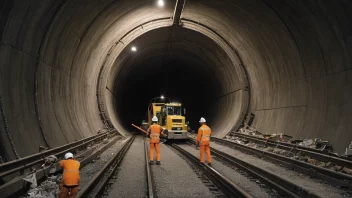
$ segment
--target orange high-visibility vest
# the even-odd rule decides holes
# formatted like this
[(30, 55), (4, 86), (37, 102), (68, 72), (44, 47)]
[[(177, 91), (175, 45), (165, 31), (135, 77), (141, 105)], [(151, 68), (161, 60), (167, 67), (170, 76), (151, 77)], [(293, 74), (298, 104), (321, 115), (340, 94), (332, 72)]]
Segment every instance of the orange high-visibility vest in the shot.
[(150, 126), (148, 130), (148, 132), (150, 131), (151, 133), (150, 138), (150, 140), (151, 138), (150, 143), (159, 143), (160, 138), (160, 134), (163, 130), (161, 126), (157, 124), (154, 124)]
[(203, 125), (199, 128), (198, 133), (197, 142), (200, 142), (202, 144), (208, 144), (210, 140), (210, 137), (212, 133), (211, 129), (206, 125), (205, 124)]
[(62, 180), (63, 184), (67, 186), (72, 186), (79, 185), (80, 177), (79, 173), (80, 163), (79, 161), (71, 159), (67, 159), (69, 160), (62, 160), (60, 161), (60, 165), (63, 169), (63, 173)]
[(211, 141), (210, 140), (211, 131), (209, 127), (203, 127), (199, 128), (202, 130), (201, 142), (207, 141)]

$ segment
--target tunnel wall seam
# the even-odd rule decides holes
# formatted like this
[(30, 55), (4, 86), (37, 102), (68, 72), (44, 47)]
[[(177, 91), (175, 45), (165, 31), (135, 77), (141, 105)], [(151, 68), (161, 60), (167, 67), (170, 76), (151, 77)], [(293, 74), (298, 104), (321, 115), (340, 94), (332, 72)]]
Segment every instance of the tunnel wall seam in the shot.
[[(231, 52), (227, 52), (227, 51), (224, 46), (222, 46), (217, 42), (225, 51), (227, 53), (231, 53), (235, 55), (234, 58), (236, 59), (237, 63), (233, 62), (232, 64), (233, 64), (237, 72), (237, 75), (239, 75), (239, 79), (242, 80), (242, 85), (243, 87), (241, 89), (244, 93), (241, 104), (242, 104), (242, 107), (240, 115), (236, 123), (234, 123), (231, 129), (227, 131), (225, 135), (222, 135), (221, 139), (222, 138), (233, 130), (237, 130), (238, 129), (245, 118), (245, 115), (249, 113), (250, 107), (250, 101), (249, 101), (251, 93), (250, 90), (250, 85), (248, 75), (243, 61), (240, 54), (237, 50), (235, 46), (231, 45), (223, 36), (210, 27), (205, 24), (189, 19), (182, 17), (180, 22), (185, 22), (204, 28), (208, 31), (215, 36), (227, 46)], [(208, 34), (204, 34), (208, 36), (210, 35)], [(225, 132), (221, 133), (224, 134)]]
[(262, 0), (275, 14), (280, 20), (285, 27), (286, 27), (287, 31), (289, 34), (291, 38), (294, 42), (298, 52), (300, 56), (300, 60), (304, 71), (305, 83), (307, 80), (307, 75), (305, 62), (303, 60), (302, 54), (300, 48), (296, 39), (294, 36), (292, 31), (288, 25), (279, 13), (266, 1), (268, 0)]
[(100, 73), (98, 78), (97, 89), (97, 98), (100, 115), (106, 122), (110, 127), (114, 127), (121, 135), (125, 135), (117, 126), (115, 119), (110, 116), (109, 108), (106, 106), (107, 102), (107, 97), (105, 92), (107, 85), (107, 77), (103, 79), (103, 76), (107, 76), (110, 72), (111, 68), (111, 63), (107, 61), (111, 58), (111, 54), (120, 54), (124, 48), (128, 46), (129, 42), (133, 41), (136, 36), (134, 38), (130, 38), (126, 42), (125, 39), (131, 34), (138, 34), (141, 29), (144, 30), (144, 26), (150, 24), (157, 22), (159, 25), (153, 24), (159, 27), (163, 27), (167, 24), (171, 23), (170, 17), (164, 17), (162, 18), (154, 19), (143, 23), (136, 26), (127, 32), (118, 39), (110, 48), (100, 68)]
[[(41, 64), (42, 61), (44, 64), (49, 66), (51, 64), (45, 63), (44, 59), (43, 58), (45, 53), (43, 50), (47, 44), (47, 41), (50, 34), (52, 30), (54, 24), (58, 17), (60, 12), (62, 12), (65, 7), (68, 3), (70, 1), (66, 0), (62, 0), (54, 12), (46, 27), (44, 31), (44, 34), (40, 42), (40, 43), (36, 59), (35, 76), (35, 90), (34, 88), (35, 94), (34, 102), (35, 104), (35, 111), (39, 126), (41, 134), (47, 147), (51, 148), (46, 137), (45, 136), (42, 122), (39, 114), (38, 99), (38, 78), (39, 68)], [(61, 131), (62, 133), (66, 140), (67, 140), (66, 136), (64, 135), (62, 129)], [(61, 126), (60, 124), (60, 128), (61, 130)], [(57, 121), (57, 116), (56, 119)]]

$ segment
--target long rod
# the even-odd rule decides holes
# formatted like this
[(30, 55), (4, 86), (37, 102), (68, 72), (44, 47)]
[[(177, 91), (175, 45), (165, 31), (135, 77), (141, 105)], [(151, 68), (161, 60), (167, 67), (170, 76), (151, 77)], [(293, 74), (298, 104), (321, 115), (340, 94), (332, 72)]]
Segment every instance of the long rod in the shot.
[(148, 132), (147, 132), (141, 128), (137, 126), (132, 123), (132, 126), (136, 128), (144, 133), (148, 135)]

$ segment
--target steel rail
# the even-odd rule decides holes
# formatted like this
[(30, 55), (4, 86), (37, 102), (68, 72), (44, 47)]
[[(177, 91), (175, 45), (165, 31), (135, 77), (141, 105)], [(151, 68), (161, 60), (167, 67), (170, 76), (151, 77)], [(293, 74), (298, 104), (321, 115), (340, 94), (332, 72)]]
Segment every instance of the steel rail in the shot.
[(317, 149), (310, 148), (297, 145), (284, 142), (277, 142), (272, 140), (266, 141), (266, 139), (252, 136), (239, 133), (233, 133), (235, 136), (246, 139), (250, 141), (264, 145), (267, 144), (271, 146), (279, 148), (284, 150), (291, 151), (296, 150), (298, 153), (298, 151), (303, 152), (310, 157), (320, 161), (327, 162), (331, 162), (335, 164), (340, 166), (345, 167), (352, 169), (352, 161), (347, 159), (342, 158), (327, 152), (322, 151)]
[(188, 159), (194, 164), (198, 166), (207, 177), (211, 180), (213, 184), (219, 188), (227, 197), (234, 197), (238, 198), (243, 197), (249, 198), (254, 197), (248, 193), (235, 184), (227, 178), (221, 174), (213, 168), (208, 165), (204, 163), (200, 163), (198, 158), (197, 158), (188, 152), (177, 145), (175, 144), (170, 145)]
[[(319, 198), (319, 196), (300, 186), (293, 183), (292, 182), (280, 177), (275, 174), (265, 170), (253, 164), (244, 161), (234, 156), (225, 153), (221, 151), (211, 147), (211, 153), (215, 156), (224, 161), (230, 164), (235, 166), (253, 177), (258, 179), (262, 182), (270, 186), (280, 193), (279, 194), (285, 197), (296, 197)], [(188, 142), (195, 144), (195, 141), (189, 139)]]
[(125, 155), (129, 149), (133, 142), (135, 138), (135, 134), (127, 140), (117, 154), (107, 162), (105, 166), (98, 172), (94, 175), (90, 181), (84, 186), (82, 188), (77, 194), (77, 198), (94, 197), (100, 197), (103, 193), (107, 184), (112, 177), (114, 173), (117, 169), (121, 163)]
[(99, 141), (117, 132), (118, 131), (114, 130), (108, 132), (80, 140), (76, 141), (72, 143), (68, 144), (48, 150), (16, 160), (4, 163), (5, 164), (0, 164), (0, 179), (13, 173), (17, 172), (21, 172), (21, 174), (24, 174), (24, 170), (32, 167), (39, 164), (44, 163), (46, 157), (51, 156), (49, 155), (54, 155), (57, 157), (61, 157), (63, 156), (65, 152), (85, 146), (96, 141)]
[(150, 198), (154, 198), (154, 188), (153, 184), (152, 175), (151, 169), (149, 164), (148, 149), (146, 138), (144, 138), (145, 144), (144, 143), (145, 147), (145, 155), (146, 167), (147, 177), (148, 193), (148, 197)]
[(234, 142), (212, 137), (211, 140), (218, 142), (226, 146), (234, 148), (257, 155), (261, 157), (264, 157), (276, 163), (278, 163), (310, 175), (310, 176), (318, 178), (329, 183), (334, 186), (340, 186), (345, 187), (352, 190), (352, 176), (333, 171), (325, 168), (318, 167), (308, 163), (293, 159), (273, 153), (261, 150), (244, 145)]
[[(22, 179), (23, 175), (20, 176), (15, 178), (1, 186), (0, 187), (0, 194), (4, 197), (17, 197), (24, 193), (28, 190)], [(103, 152), (114, 144), (122, 137), (118, 136), (117, 136), (110, 141), (110, 142), (99, 148), (95, 147), (93, 147), (85, 152), (80, 153), (76, 157), (77, 160), (83, 157), (85, 158), (81, 160), (79, 160), (81, 165), (80, 168), (82, 168), (91, 161)], [(59, 164), (59, 162), (58, 162), (52, 166), (42, 168), (42, 169), (38, 170), (35, 172), (37, 181), (41, 181), (50, 173), (50, 169), (55, 168), (56, 170), (55, 174), (56, 173), (60, 172), (62, 169)], [(31, 173), (27, 173), (29, 174), (33, 173), (32, 171)]]

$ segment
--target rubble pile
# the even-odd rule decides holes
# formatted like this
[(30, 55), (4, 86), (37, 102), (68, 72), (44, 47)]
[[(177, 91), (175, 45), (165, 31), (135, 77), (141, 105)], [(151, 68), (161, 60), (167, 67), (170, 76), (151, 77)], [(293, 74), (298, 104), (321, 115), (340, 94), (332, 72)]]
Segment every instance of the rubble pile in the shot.
[(58, 196), (59, 192), (59, 184), (61, 181), (61, 175), (55, 176), (51, 176), (49, 177), (43, 182), (38, 186), (36, 185), (37, 183), (35, 176), (35, 173), (34, 173), (23, 179), (31, 183), (31, 187), (30, 190), (26, 193), (27, 194), (20, 197), (22, 198), (26, 197), (27, 198), (54, 198)]
[[(289, 151), (273, 147), (269, 147), (268, 145), (260, 145), (249, 141), (243, 138), (238, 137), (234, 134), (230, 134), (224, 138), (229, 141), (235, 142), (241, 144), (254, 148), (260, 149), (264, 151), (270, 152), (293, 159), (306, 162), (315, 166), (328, 169), (339, 172), (352, 175), (352, 169), (347, 168), (339, 166), (330, 162), (325, 162), (319, 161), (308, 156), (306, 156), (304, 152), (294, 152)], [(332, 145), (327, 141), (322, 141), (320, 138), (299, 140), (295, 139), (291, 136), (283, 134), (263, 134), (253, 128), (247, 126), (246, 128), (241, 128), (239, 131), (240, 133), (257, 137), (264, 138), (268, 141), (271, 140), (275, 142), (285, 142), (305, 147), (317, 149), (322, 151), (326, 151), (332, 153), (333, 149)], [(352, 142), (350, 148), (352, 151)], [(334, 154), (338, 156), (335, 152)], [(295, 149), (291, 150), (295, 151)]]
[(264, 138), (264, 137), (259, 131), (254, 128), (248, 126), (244, 128), (241, 128), (240, 127), (239, 132), (246, 135), (250, 135), (252, 136)]
[(45, 158), (45, 163), (41, 166), (44, 168), (49, 168), (49, 174), (51, 174), (51, 176), (47, 176), (46, 180), (43, 182), (38, 186), (37, 184), (36, 173), (33, 169), (33, 173), (23, 178), (23, 179), (31, 184), (30, 186), (30, 190), (23, 196), (21, 197), (32, 198), (54, 198), (58, 196), (59, 192), (59, 184), (61, 181), (61, 175), (52, 175), (56, 172), (56, 168), (53, 165), (58, 162), (58, 160), (56, 156), (52, 155)]

